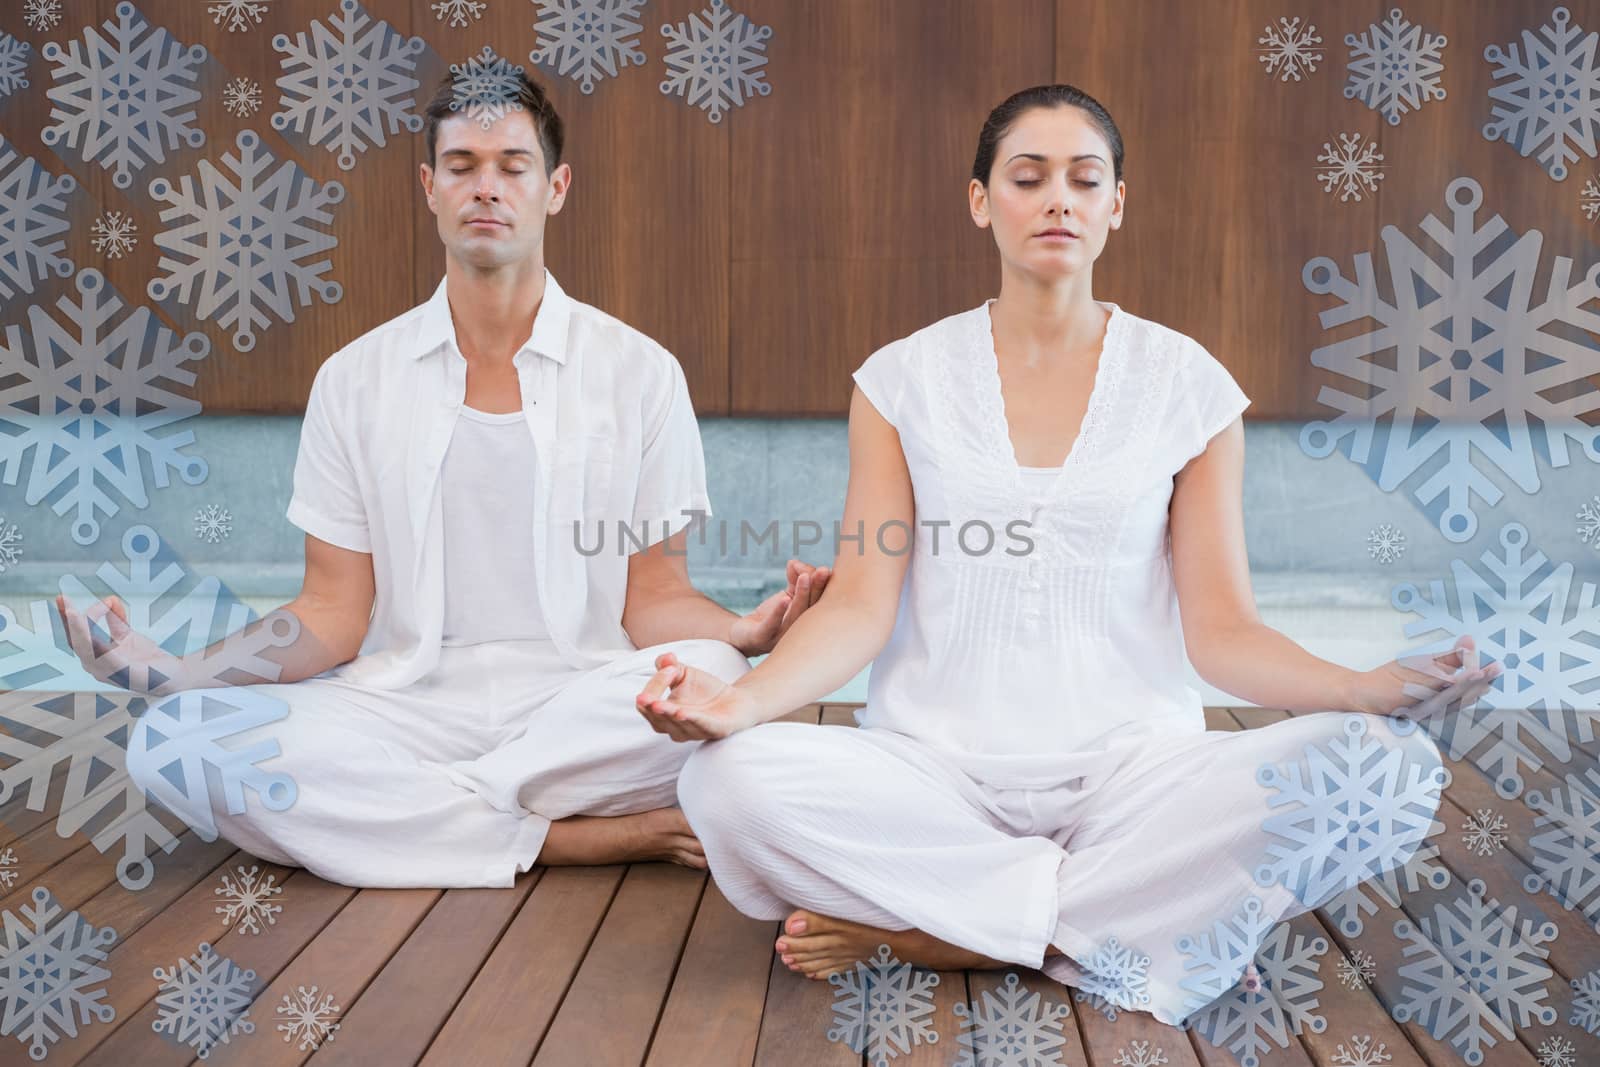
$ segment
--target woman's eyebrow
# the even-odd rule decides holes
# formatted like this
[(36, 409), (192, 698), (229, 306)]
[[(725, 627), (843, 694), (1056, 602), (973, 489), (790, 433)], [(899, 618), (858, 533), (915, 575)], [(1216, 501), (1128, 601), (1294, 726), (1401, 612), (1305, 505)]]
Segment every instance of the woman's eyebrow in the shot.
[[(1024, 159), (1037, 162), (1046, 162), (1048, 157), (1035, 153), (1018, 153), (1006, 161), (1007, 164), (1017, 159)], [(1072, 163), (1091, 159), (1104, 162), (1103, 158), (1093, 153), (1074, 155), (1067, 162)]]

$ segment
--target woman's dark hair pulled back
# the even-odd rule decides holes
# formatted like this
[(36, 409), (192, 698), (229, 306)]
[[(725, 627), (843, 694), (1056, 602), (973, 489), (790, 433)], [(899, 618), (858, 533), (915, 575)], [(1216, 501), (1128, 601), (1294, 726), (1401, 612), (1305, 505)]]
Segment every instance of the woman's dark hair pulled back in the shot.
[(1077, 87), (1065, 84), (1033, 86), (1013, 94), (991, 111), (981, 130), (971, 176), (987, 187), (999, 143), (1023, 113), (1035, 107), (1050, 108), (1068, 106), (1079, 108), (1086, 113), (1102, 134), (1112, 151), (1113, 179), (1119, 182), (1122, 178), (1124, 148), (1121, 134), (1109, 113), (1098, 101)]

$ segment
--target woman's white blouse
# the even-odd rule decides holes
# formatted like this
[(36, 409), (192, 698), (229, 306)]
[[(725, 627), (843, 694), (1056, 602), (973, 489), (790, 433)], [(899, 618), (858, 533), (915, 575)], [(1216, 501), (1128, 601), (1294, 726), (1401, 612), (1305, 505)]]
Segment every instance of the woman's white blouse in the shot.
[[(1163, 732), (1205, 729), (1201, 699), (1186, 681), (1183, 637), (1171, 567), (1167, 514), (1175, 475), (1251, 403), (1224, 366), (1188, 336), (1103, 302), (1110, 317), (1085, 417), (1065, 464), (1051, 475), (1017, 465), (1006, 424), (990, 322), (989, 302), (946, 318), (874, 352), (853, 375), (864, 395), (898, 431), (914, 487), (916, 530), (893, 633), (873, 666), (860, 724), (910, 734), (955, 755), (996, 756), (1074, 751), (1127, 723), (1157, 724)], [(904, 541), (892, 530), (882, 540), (892, 551)]]

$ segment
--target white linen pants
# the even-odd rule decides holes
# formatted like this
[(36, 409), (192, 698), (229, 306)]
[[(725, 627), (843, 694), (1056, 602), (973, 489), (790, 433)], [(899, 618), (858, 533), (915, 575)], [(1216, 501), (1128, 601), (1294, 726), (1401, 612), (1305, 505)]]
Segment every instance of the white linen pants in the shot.
[[(573, 815), (615, 816), (675, 805), (676, 777), (694, 747), (654, 732), (635, 709), (634, 698), (655, 671), (654, 660), (662, 652), (675, 651), (683, 661), (730, 682), (751, 669), (745, 656), (723, 641), (687, 640), (642, 649), (587, 672), (562, 665), (549, 642), (511, 641), (444, 647), (436, 670), (401, 690), (372, 690), (323, 675), (293, 683), (239, 687), (288, 706), (287, 718), (229, 736), (229, 748), (276, 740), (281, 752), (256, 764), (264, 773), (289, 775), (295, 786), (294, 802), (284, 810), (270, 811), (247, 789), (244, 813), (232, 814), (215, 794), (210, 805), (221, 837), (266, 861), (304, 868), (329, 881), (356, 887), (507, 887), (537, 860), (551, 822)], [(129, 748), (129, 774), (146, 791), (162, 770), (137, 732), (150, 726), (141, 718)]]
[[(1068, 756), (955, 757), (902, 734), (881, 729), (770, 723), (701, 745), (681, 771), (678, 798), (723, 893), (747, 917), (776, 920), (798, 908), (887, 930), (916, 929), (991, 958), (1040, 969), (1065, 984), (1105, 995), (1094, 1004), (1146, 1011), (1174, 1026), (1235, 986), (1256, 952), (1252, 944), (1207, 979), (1219, 992), (1196, 992), (1198, 961), (1176, 949), (1180, 937), (1213, 937), (1216, 925), (1240, 917), (1252, 896), (1263, 906), (1262, 932), (1337, 895), (1303, 902), (1288, 878), (1264, 888), (1254, 880), (1276, 838), (1263, 827), (1283, 798), (1256, 781), (1264, 764), (1307, 766), (1307, 748), (1350, 743), (1349, 720), (1365, 720), (1362, 788), (1379, 765), (1438, 781), (1394, 833), (1386, 857), (1366, 877), (1406, 864), (1424, 840), (1438, 807), (1442, 759), (1425, 729), (1400, 736), (1384, 717), (1331, 712), (1287, 719), (1259, 729), (1161, 734), (1137, 724)], [(1324, 868), (1365, 831), (1336, 820), (1305, 844), (1307, 867)], [(1122, 951), (1150, 957), (1142, 990), (1128, 975), (1138, 967), (1111, 964), (1110, 939)], [(1067, 955), (1044, 958), (1049, 945)]]

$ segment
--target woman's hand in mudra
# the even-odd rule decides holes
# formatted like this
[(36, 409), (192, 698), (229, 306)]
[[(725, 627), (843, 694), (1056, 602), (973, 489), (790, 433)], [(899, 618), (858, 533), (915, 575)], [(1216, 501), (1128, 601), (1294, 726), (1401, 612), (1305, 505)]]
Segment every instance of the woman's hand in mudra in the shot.
[(666, 734), (676, 741), (714, 740), (761, 722), (755, 702), (746, 692), (706, 672), (679, 662), (674, 653), (664, 653), (656, 659), (657, 671), (636, 698), (636, 708), (657, 732)]
[(1480, 668), (1478, 652), (1472, 635), (1463, 635), (1447, 653), (1404, 657), (1359, 675), (1352, 701), (1354, 710), (1375, 714), (1405, 713), (1411, 718), (1421, 720), (1449, 707), (1468, 707), (1488, 690), (1493, 682), (1503, 671), (1498, 662)]

